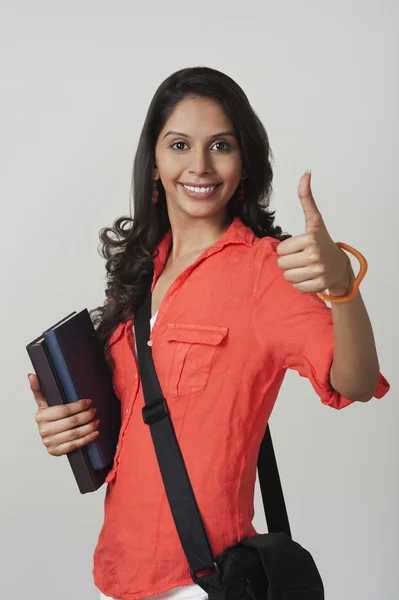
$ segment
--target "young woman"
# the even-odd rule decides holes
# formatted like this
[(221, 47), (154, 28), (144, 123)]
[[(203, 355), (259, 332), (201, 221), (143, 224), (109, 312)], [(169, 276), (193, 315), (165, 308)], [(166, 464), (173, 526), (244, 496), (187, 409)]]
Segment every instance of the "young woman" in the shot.
[[(143, 128), (134, 164), (133, 190), (134, 216), (121, 218), (101, 232), (107, 274), (106, 303), (95, 312), (94, 319), (112, 368), (115, 391), (121, 401), (122, 423), (114, 465), (107, 478), (105, 516), (94, 557), (94, 580), (104, 597), (126, 600), (146, 598), (201, 599), (207, 595), (193, 584), (168, 505), (148, 426), (142, 420), (143, 395), (138, 371), (132, 325), (135, 308), (143, 292), (143, 280), (153, 269), (151, 339), (154, 361), (215, 557), (230, 545), (256, 533), (252, 525), (257, 456), (264, 431), (287, 369), (295, 369), (301, 376), (308, 377), (323, 403), (337, 409), (385, 395), (390, 386), (381, 374), (371, 326), (360, 292), (346, 299), (356, 279), (347, 253), (331, 239), (311, 192), (309, 171), (300, 178), (298, 194), (304, 213), (304, 234), (293, 237), (282, 233), (269, 209), (272, 180), (271, 153), (266, 132), (241, 88), (225, 74), (205, 67), (183, 69), (164, 80), (153, 98)], [(98, 433), (98, 424), (86, 400), (66, 406), (49, 408), (34, 375), (29, 376), (38, 407), (37, 420), (43, 442), (51, 455), (60, 456), (91, 441)], [(328, 289), (332, 302), (331, 310), (318, 294)]]

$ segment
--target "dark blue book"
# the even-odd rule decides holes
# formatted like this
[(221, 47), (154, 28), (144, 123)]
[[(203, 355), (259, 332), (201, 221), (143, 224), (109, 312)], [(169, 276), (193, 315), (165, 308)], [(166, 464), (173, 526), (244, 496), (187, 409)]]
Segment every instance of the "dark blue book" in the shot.
[(111, 372), (106, 362), (102, 346), (97, 337), (88, 311), (85, 309), (78, 313), (73, 313), (62, 321), (43, 333), (45, 343), (65, 398), (67, 402), (75, 402), (84, 398), (92, 398), (92, 407), (98, 409), (95, 418), (100, 419), (99, 436), (85, 447), (89, 461), (93, 469), (98, 470), (107, 467), (113, 460), (119, 435), (120, 423), (120, 403), (114, 392)]
[[(41, 389), (49, 406), (55, 406), (67, 403), (66, 399), (59, 381), (42, 335), (41, 335), (26, 346), (27, 351), (40, 384)], [(71, 467), (73, 475), (82, 494), (97, 491), (104, 483), (107, 475), (112, 467), (112, 462), (103, 469), (97, 470), (93, 469), (88, 458), (85, 447), (81, 447), (70, 452), (66, 455)]]

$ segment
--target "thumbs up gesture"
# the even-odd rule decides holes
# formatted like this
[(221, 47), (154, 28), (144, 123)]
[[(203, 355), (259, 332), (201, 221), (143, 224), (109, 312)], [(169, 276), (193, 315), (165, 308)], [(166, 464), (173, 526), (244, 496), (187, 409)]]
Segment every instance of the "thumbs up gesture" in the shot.
[(352, 273), (350, 259), (341, 248), (335, 244), (329, 234), (311, 191), (311, 171), (306, 171), (300, 180), (298, 187), (298, 194), (305, 217), (305, 233), (282, 241), (277, 247), (278, 265), (284, 272), (285, 279), (293, 284), (293, 287), (302, 292), (322, 292), (328, 289), (331, 295), (340, 296), (347, 294), (350, 290), (352, 279)]

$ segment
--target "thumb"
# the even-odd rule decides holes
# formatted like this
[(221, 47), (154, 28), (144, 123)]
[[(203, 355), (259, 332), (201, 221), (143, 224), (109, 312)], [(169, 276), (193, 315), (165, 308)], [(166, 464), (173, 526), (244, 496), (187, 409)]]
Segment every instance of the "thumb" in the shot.
[(311, 171), (306, 171), (299, 181), (298, 190), (298, 194), (304, 214), (305, 218), (306, 232), (313, 232), (319, 229), (324, 225), (323, 220), (312, 193), (311, 188)]
[(31, 390), (33, 392), (34, 398), (39, 409), (43, 409), (48, 407), (48, 404), (41, 390), (40, 385), (38, 378), (35, 374), (28, 374), (29, 381)]

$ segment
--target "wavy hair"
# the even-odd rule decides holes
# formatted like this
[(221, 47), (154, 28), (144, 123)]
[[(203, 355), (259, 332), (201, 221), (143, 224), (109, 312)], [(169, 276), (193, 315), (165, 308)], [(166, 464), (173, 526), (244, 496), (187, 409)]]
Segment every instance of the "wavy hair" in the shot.
[(112, 226), (102, 228), (99, 233), (100, 243), (99, 253), (106, 261), (106, 301), (104, 305), (92, 310), (91, 315), (97, 334), (104, 345), (106, 357), (110, 361), (107, 341), (119, 323), (127, 321), (134, 314), (135, 308), (142, 295), (146, 278), (152, 271), (154, 254), (159, 243), (170, 227), (164, 188), (158, 181), (159, 199), (155, 205), (152, 201), (155, 148), (158, 137), (166, 122), (178, 103), (188, 97), (204, 97), (217, 101), (233, 125), (240, 148), (243, 168), (246, 175), (244, 182), (245, 196), (244, 201), (239, 201), (239, 187), (228, 202), (228, 214), (231, 219), (238, 216), (246, 226), (250, 227), (257, 237), (271, 236), (282, 241), (292, 236), (283, 233), (281, 228), (274, 225), (275, 211), (269, 210), (273, 179), (272, 162), (273, 158), (266, 131), (241, 87), (227, 75), (211, 68), (199, 66), (180, 70), (168, 77), (158, 88), (150, 104), (139, 140), (134, 162), (132, 181), (132, 192), (133, 210), (131, 215), (117, 218)]

